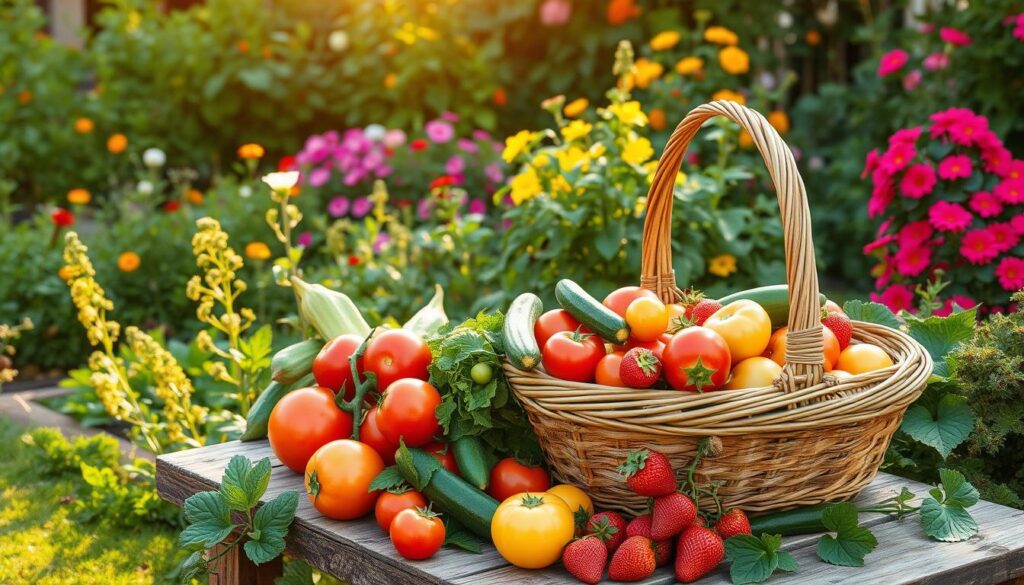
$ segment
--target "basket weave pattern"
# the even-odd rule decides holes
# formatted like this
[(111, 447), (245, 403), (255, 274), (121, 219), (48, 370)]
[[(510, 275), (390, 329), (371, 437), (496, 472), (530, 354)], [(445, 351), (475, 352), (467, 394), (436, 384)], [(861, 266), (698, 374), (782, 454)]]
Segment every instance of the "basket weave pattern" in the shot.
[(667, 303), (680, 298), (671, 263), (671, 220), (674, 178), (690, 141), (707, 119), (721, 114), (749, 131), (764, 159), (776, 187), (783, 224), (790, 303), (786, 364), (777, 383), (771, 387), (700, 393), (619, 388), (562, 380), (547, 375), (542, 369), (522, 371), (507, 363), (503, 366), (512, 389), (527, 412), (555, 479), (585, 488), (599, 507), (638, 514), (646, 509), (646, 500), (629, 492), (617, 470), (629, 451), (645, 447), (665, 453), (679, 473), (691, 463), (701, 437), (712, 437), (712, 453), (703, 460), (697, 472), (697, 483), (722, 482), (718, 493), (724, 505), (756, 512), (851, 498), (873, 479), (906, 408), (921, 394), (933, 365), (926, 351), (908, 335), (877, 325), (854, 321), (854, 341), (880, 345), (893, 359), (894, 366), (838, 381), (823, 372), (823, 346), (810, 219), (804, 186), (788, 146), (760, 114), (736, 103), (718, 101), (698, 107), (688, 114), (669, 139), (651, 187), (643, 237), (642, 285), (656, 292)]

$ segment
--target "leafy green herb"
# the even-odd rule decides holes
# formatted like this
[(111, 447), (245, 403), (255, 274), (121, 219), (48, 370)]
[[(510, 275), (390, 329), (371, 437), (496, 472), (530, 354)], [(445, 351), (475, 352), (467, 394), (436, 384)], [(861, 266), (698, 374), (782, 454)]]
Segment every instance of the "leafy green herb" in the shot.
[(934, 488), (929, 491), (930, 496), (923, 499), (920, 509), (922, 527), (928, 535), (937, 540), (948, 542), (962, 541), (976, 534), (979, 530), (976, 522), (966, 509), (979, 501), (979, 491), (966, 480), (960, 472), (948, 469), (940, 469), (941, 488)]
[(750, 583), (759, 583), (766, 580), (777, 570), (792, 572), (798, 570), (798, 564), (794, 557), (786, 551), (780, 550), (783, 538), (779, 535), (762, 534), (760, 538), (750, 535), (740, 535), (729, 538), (725, 542), (726, 558), (732, 563), (730, 567), (730, 577), (734, 585), (740, 585)]
[(875, 549), (878, 543), (874, 535), (866, 528), (859, 525), (857, 508), (851, 503), (840, 503), (827, 507), (822, 514), (822, 522), (828, 530), (836, 534), (824, 534), (819, 541), (817, 548), (817, 554), (823, 561), (835, 565), (857, 567), (864, 566), (864, 556)]
[(912, 406), (906, 413), (900, 429), (914, 439), (937, 450), (943, 459), (947, 458), (952, 450), (967, 439), (974, 427), (974, 416), (965, 398), (952, 394), (946, 394), (938, 401), (935, 414), (925, 405), (919, 404)]
[(384, 468), (371, 483), (368, 489), (370, 491), (392, 491), (400, 488), (406, 485), (404, 479), (400, 473), (397, 466), (394, 465)]

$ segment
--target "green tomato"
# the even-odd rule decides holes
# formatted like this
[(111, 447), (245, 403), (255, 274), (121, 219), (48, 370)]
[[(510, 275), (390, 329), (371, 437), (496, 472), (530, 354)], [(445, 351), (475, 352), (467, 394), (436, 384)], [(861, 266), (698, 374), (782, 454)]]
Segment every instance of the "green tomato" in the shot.
[(476, 363), (471, 370), (471, 376), (475, 383), (479, 385), (484, 385), (490, 382), (492, 378), (492, 369), (487, 363)]

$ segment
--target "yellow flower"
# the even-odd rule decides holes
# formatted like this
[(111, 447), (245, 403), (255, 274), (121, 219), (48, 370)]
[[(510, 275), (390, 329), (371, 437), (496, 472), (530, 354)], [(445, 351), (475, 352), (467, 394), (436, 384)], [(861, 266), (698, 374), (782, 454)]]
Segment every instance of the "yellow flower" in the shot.
[(534, 157), (530, 162), (530, 164), (537, 168), (542, 168), (550, 164), (550, 159), (545, 153), (540, 153)]
[(238, 148), (237, 155), (244, 160), (256, 160), (262, 158), (265, 153), (264, 147), (255, 143), (247, 143), (249, 144), (244, 144)]
[(589, 135), (592, 129), (592, 125), (583, 120), (575, 120), (561, 129), (561, 134), (566, 141), (572, 141)]
[(69, 203), (77, 205), (87, 205), (91, 200), (91, 195), (88, 190), (80, 188), (70, 189), (67, 195), (67, 199)]
[(724, 27), (718, 26), (711, 26), (706, 29), (704, 33), (704, 39), (709, 42), (725, 45), (734, 45), (738, 43), (738, 36), (732, 31)]
[(563, 193), (568, 193), (571, 191), (571, 187), (567, 180), (562, 175), (558, 175), (551, 183), (551, 190), (554, 195), (557, 195)]
[(523, 171), (515, 176), (511, 182), (511, 197), (514, 204), (518, 206), (525, 201), (534, 197), (541, 192), (541, 187), (538, 175), (532, 167), (526, 167)]
[(642, 89), (646, 89), (655, 80), (659, 78), (664, 73), (664, 68), (660, 63), (649, 60), (645, 58), (636, 59), (632, 76), (632, 81), (635, 86)]
[(729, 46), (722, 49), (719, 53), (719, 62), (723, 70), (730, 74), (737, 75), (745, 73), (749, 70), (749, 56), (743, 49), (733, 46)]
[(385, 89), (392, 89), (396, 85), (397, 81), (397, 75), (394, 73), (388, 73), (385, 77), (383, 82)]
[(192, 204), (198, 206), (203, 204), (205, 199), (204, 194), (200, 191), (196, 189), (189, 189), (186, 194), (188, 201)]
[(108, 151), (114, 154), (120, 154), (127, 148), (128, 142), (127, 138), (124, 134), (116, 133), (108, 138), (107, 145)]
[(564, 115), (568, 117), (573, 118), (580, 116), (585, 111), (589, 105), (587, 98), (577, 98), (564, 106), (563, 111)]
[(681, 75), (690, 75), (700, 72), (704, 66), (704, 61), (701, 57), (690, 56), (689, 57), (685, 57), (676, 63), (675, 70)]
[(621, 157), (625, 162), (638, 165), (643, 163), (650, 159), (654, 154), (651, 142), (646, 138), (641, 137), (630, 140), (623, 149)]
[(271, 252), (267, 244), (260, 241), (255, 241), (246, 244), (245, 249), (244, 248), (246, 257), (255, 260), (268, 260), (271, 256)]
[(141, 260), (138, 254), (132, 251), (128, 251), (119, 255), (117, 262), (118, 269), (127, 273), (133, 272), (138, 269), (141, 263)]
[(533, 133), (526, 130), (522, 130), (516, 134), (507, 138), (505, 142), (505, 147), (503, 151), (502, 156), (506, 163), (510, 163), (517, 158), (520, 154), (528, 151), (529, 144), (533, 139)]
[(597, 159), (604, 155), (607, 149), (602, 143), (598, 142), (593, 144), (588, 151), (589, 156), (593, 159)]
[(582, 171), (586, 171), (589, 166), (590, 158), (586, 151), (576, 146), (573, 146), (568, 149), (556, 152), (555, 155), (562, 171), (570, 171), (579, 166)]
[(680, 41), (680, 34), (675, 31), (667, 31), (657, 34), (650, 42), (651, 48), (656, 51), (660, 51), (669, 49), (675, 46)]
[(790, 128), (790, 122), (786, 112), (779, 110), (774, 110), (767, 117), (768, 122), (781, 134), (784, 134), (788, 132)]
[(631, 101), (620, 104), (613, 104), (608, 107), (607, 111), (612, 115), (616, 117), (623, 123), (628, 125), (643, 126), (647, 124), (647, 116), (642, 110), (639, 101)]
[(738, 141), (741, 148), (748, 149), (753, 146), (753, 141), (752, 137), (748, 131), (744, 129), (741, 129), (738, 137)]
[(434, 41), (439, 39), (440, 37), (439, 33), (433, 29), (428, 27), (420, 26), (416, 30), (418, 36), (423, 39), (429, 41)]
[(725, 278), (737, 270), (735, 257), (729, 254), (723, 254), (711, 258), (708, 262), (708, 271), (713, 274), (720, 277)]
[(81, 117), (76, 119), (74, 123), (74, 129), (76, 133), (83, 134), (91, 133), (94, 128), (94, 124), (92, 120), (86, 117)]
[(746, 101), (744, 96), (737, 92), (727, 89), (723, 89), (716, 92), (712, 95), (712, 100), (716, 101), (720, 100), (729, 101), (733, 101), (742, 105), (745, 105)]

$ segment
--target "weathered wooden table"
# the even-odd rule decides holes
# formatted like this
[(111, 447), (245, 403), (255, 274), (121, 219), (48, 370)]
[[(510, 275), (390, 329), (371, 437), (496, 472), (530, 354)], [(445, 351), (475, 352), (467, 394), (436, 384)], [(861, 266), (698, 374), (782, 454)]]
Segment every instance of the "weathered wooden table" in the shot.
[[(981, 528), (980, 534), (963, 543), (939, 543), (927, 540), (915, 518), (900, 522), (883, 515), (862, 516), (862, 521), (871, 526), (880, 544), (868, 557), (864, 568), (845, 568), (820, 563), (815, 554), (817, 535), (787, 538), (784, 545), (800, 563), (799, 573), (775, 575), (771, 583), (896, 585), (913, 583), (986, 584), (1012, 583), (1024, 585), (1024, 512), (982, 501), (970, 509)], [(410, 583), (502, 585), (512, 583), (534, 585), (577, 582), (558, 565), (545, 570), (529, 571), (509, 566), (490, 545), (480, 555), (444, 547), (433, 559), (417, 562), (404, 561), (394, 550), (388, 538), (371, 518), (345, 522), (333, 521), (320, 516), (305, 497), (300, 497), (296, 516), (287, 540), (289, 553), (330, 574), (356, 584), (392, 585)], [(254, 461), (269, 456), (273, 464), (272, 478), (264, 502), (287, 490), (303, 491), (302, 477), (279, 464), (266, 441), (248, 443), (234, 442), (160, 456), (157, 460), (157, 488), (163, 498), (179, 505), (195, 492), (217, 489), (224, 469), (232, 455), (243, 454)], [(255, 568), (241, 555), (225, 555), (226, 562), (219, 566), (218, 582), (270, 583), (280, 564)], [(881, 474), (855, 501), (871, 504), (891, 497), (904, 485), (919, 495), (926, 493), (928, 486), (886, 474)], [(730, 583), (725, 565), (699, 582), (706, 585)], [(664, 567), (645, 583), (650, 585), (675, 582), (671, 567)]]

